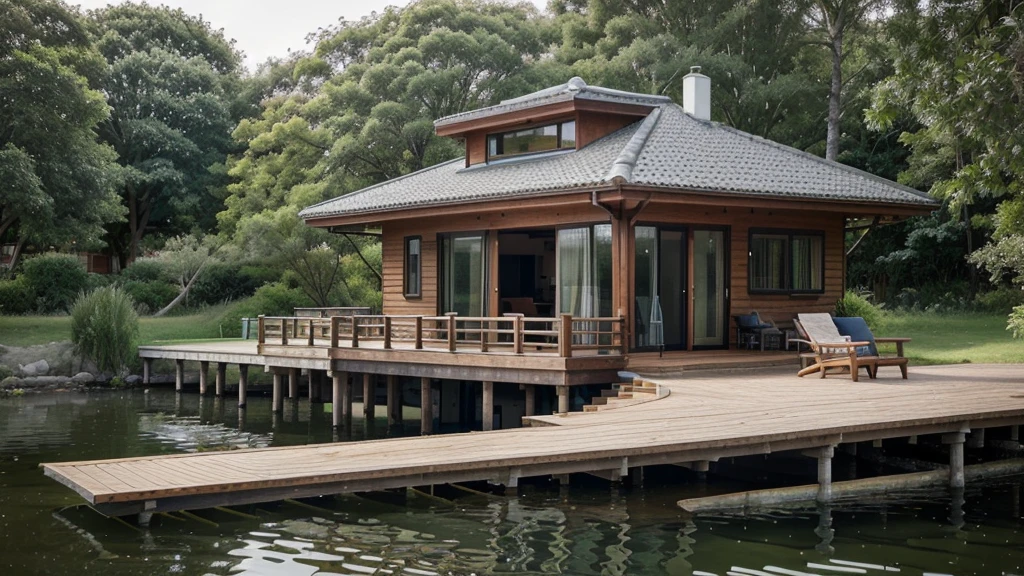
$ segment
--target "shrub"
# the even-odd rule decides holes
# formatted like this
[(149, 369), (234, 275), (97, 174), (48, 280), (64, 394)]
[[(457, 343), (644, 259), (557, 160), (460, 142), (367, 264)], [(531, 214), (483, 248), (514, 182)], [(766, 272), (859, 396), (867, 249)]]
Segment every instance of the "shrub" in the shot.
[(0, 313), (7, 314), (23, 314), (29, 312), (34, 308), (35, 300), (33, 293), (24, 276), (20, 276), (12, 280), (6, 280), (0, 281)]
[(1021, 305), (1014, 308), (1009, 317), (1007, 330), (1011, 330), (1015, 338), (1024, 339), (1024, 305)]
[(13, 369), (5, 364), (0, 364), (0, 382), (8, 378), (13, 376)]
[(23, 267), (23, 275), (35, 299), (35, 305), (41, 312), (58, 312), (68, 310), (77, 295), (87, 284), (88, 276), (85, 267), (76, 256), (68, 254), (48, 253), (25, 260)]
[(207, 266), (203, 274), (195, 283), (189, 293), (190, 304), (203, 304), (212, 305), (227, 301), (233, 301), (251, 296), (264, 282), (261, 278), (248, 273), (249, 268), (226, 263), (215, 263)]
[(86, 291), (91, 291), (101, 287), (109, 286), (116, 281), (117, 277), (112, 275), (106, 274), (89, 273), (87, 282), (86, 283)]
[(290, 287), (282, 283), (275, 283), (265, 285), (258, 289), (254, 296), (237, 302), (230, 306), (220, 318), (220, 325), (224, 337), (241, 337), (241, 318), (253, 318), (260, 315), (275, 316), (289, 316), (293, 314), (293, 309), (297, 307), (308, 307), (313, 305), (312, 300), (299, 289)]
[(151, 314), (161, 309), (173, 300), (179, 293), (179, 289), (172, 285), (163, 281), (133, 281), (123, 282), (122, 289), (129, 294), (136, 304), (140, 313), (145, 314)]
[(139, 331), (139, 321), (132, 298), (126, 291), (116, 286), (110, 286), (97, 289), (91, 292), (81, 294), (75, 302), (71, 310), (71, 339), (79, 354), (92, 360), (100, 370), (113, 373), (117, 375), (123, 375), (136, 353), (136, 343)]
[(835, 310), (835, 315), (839, 317), (862, 317), (872, 330), (877, 328), (882, 315), (880, 310), (864, 297), (851, 290), (847, 290), (842, 298), (836, 303)]
[(169, 283), (169, 274), (164, 264), (160, 261), (154, 258), (139, 258), (121, 272), (121, 281), (151, 282), (158, 281)]
[(999, 314), (1007, 314), (1016, 307), (1024, 304), (1024, 289), (1003, 286), (991, 291), (979, 294), (975, 300), (976, 308), (981, 311)]

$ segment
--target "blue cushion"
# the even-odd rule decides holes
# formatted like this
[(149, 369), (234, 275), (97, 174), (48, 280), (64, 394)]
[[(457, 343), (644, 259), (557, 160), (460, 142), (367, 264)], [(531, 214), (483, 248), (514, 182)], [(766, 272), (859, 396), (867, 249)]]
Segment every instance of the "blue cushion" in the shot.
[(857, 347), (857, 352), (858, 356), (877, 356), (878, 353), (873, 334), (863, 318), (859, 317), (835, 317), (833, 321), (841, 335), (850, 337), (853, 342), (870, 342), (868, 346)]

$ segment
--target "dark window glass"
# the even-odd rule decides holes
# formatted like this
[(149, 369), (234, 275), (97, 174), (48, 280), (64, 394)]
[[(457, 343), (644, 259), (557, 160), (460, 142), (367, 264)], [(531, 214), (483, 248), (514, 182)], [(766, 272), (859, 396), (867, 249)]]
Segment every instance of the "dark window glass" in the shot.
[(405, 295), (408, 297), (419, 297), (421, 294), (421, 237), (409, 237), (405, 239)]
[(798, 232), (788, 233), (769, 231), (763, 231), (750, 234), (749, 261), (749, 290), (753, 292), (822, 292), (824, 288), (824, 235), (817, 233)]
[(575, 148), (576, 135), (574, 121), (560, 123), (498, 134), (487, 135), (487, 155), (490, 160), (567, 148)]

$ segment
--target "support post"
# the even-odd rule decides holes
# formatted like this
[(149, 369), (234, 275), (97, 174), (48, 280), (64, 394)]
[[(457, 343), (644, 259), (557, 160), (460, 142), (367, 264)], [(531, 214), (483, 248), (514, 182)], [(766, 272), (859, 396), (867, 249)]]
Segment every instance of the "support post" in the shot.
[(482, 429), (485, 431), (493, 430), (494, 395), (494, 383), (489, 381), (484, 381), (482, 384)]
[(420, 383), (421, 391), (421, 434), (426, 435), (431, 434), (433, 430), (433, 408), (432, 404), (431, 379), (423, 376)]
[(348, 386), (348, 372), (333, 372), (332, 377), (332, 423), (334, 427), (339, 427), (342, 423), (342, 418), (349, 415), (342, 411), (348, 396), (345, 391)]
[(534, 385), (527, 384), (523, 386), (525, 398), (525, 416), (533, 416), (536, 412), (536, 395)]
[(310, 403), (312, 403), (320, 400), (319, 374), (318, 370), (310, 369), (308, 371), (308, 396)]
[(215, 380), (215, 393), (217, 397), (223, 397), (226, 377), (226, 363), (218, 362), (217, 364)]
[(569, 412), (569, 387), (563, 385), (561, 386), (557, 386), (558, 406), (558, 412), (563, 414)]
[(248, 365), (240, 364), (239, 369), (238, 403), (239, 408), (245, 408), (247, 400), (247, 385)]
[(560, 317), (558, 343), (559, 356), (565, 358), (572, 356), (572, 315), (563, 313)]
[(950, 461), (949, 469), (950, 477), (950, 487), (956, 489), (963, 489), (965, 485), (964, 466), (964, 454), (965, 432), (958, 432), (943, 435), (942, 439), (944, 444), (948, 444)]
[(818, 491), (817, 496), (817, 501), (821, 503), (826, 503), (832, 501), (832, 461), (834, 454), (834, 448), (831, 446), (821, 448), (817, 456)]
[(363, 407), (364, 417), (369, 420), (374, 418), (375, 412), (375, 383), (376, 385), (375, 375), (368, 373), (364, 373), (363, 378)]
[(143, 383), (149, 385), (151, 382), (152, 367), (153, 359), (152, 358), (143, 358)]
[(294, 400), (298, 399), (298, 390), (300, 371), (298, 368), (290, 368), (288, 374), (288, 398)]
[(341, 385), (341, 414), (346, 422), (350, 421), (352, 414), (352, 387), (349, 380), (349, 374), (345, 371)]
[(1019, 425), (1011, 425), (1010, 428), (1010, 442), (1014, 443), (1019, 445)]
[(283, 412), (283, 402), (282, 398), (283, 386), (283, 375), (278, 372), (273, 372), (272, 405), (272, 413), (279, 413)]
[(175, 388), (176, 392), (181, 392), (183, 388), (184, 372), (184, 360), (179, 359), (175, 361)]
[(387, 406), (388, 426), (394, 426), (401, 422), (401, 390), (399, 386), (399, 381), (397, 376), (393, 375), (388, 375), (386, 380), (387, 392)]
[(208, 381), (209, 361), (201, 361), (200, 365), (199, 379), (200, 395), (206, 396), (208, 385)]

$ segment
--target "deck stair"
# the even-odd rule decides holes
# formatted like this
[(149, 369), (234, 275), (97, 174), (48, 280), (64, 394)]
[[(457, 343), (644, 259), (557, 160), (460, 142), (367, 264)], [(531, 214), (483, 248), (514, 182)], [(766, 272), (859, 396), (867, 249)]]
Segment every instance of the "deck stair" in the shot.
[(595, 412), (619, 408), (643, 403), (658, 399), (667, 395), (668, 391), (656, 383), (636, 377), (633, 381), (614, 384), (611, 389), (602, 391), (602, 395), (592, 399), (591, 404), (583, 407), (583, 412)]

